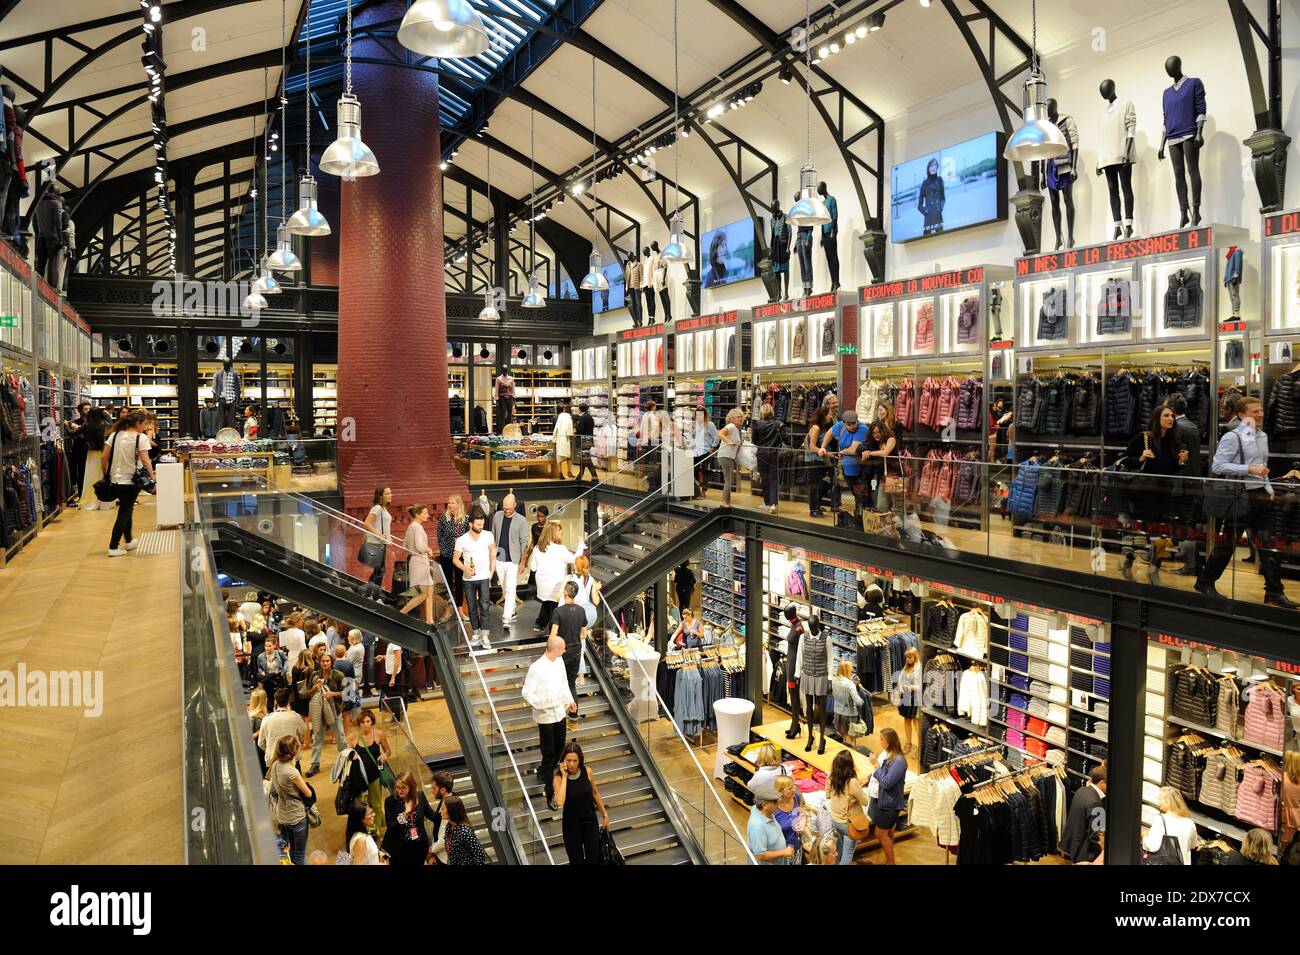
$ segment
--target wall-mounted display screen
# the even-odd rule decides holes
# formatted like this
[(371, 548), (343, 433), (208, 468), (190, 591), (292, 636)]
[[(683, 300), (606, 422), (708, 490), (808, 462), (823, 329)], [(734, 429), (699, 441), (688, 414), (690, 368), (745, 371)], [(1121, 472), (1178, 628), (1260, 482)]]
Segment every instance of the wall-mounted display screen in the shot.
[(893, 242), (904, 242), (1007, 219), (1007, 163), (1002, 157), (1004, 135), (996, 132), (941, 149), (892, 166), (891, 237)]
[(756, 246), (753, 221), (747, 218), (704, 232), (701, 246), (703, 276), (702, 283), (705, 288), (724, 285), (756, 277), (755, 262), (755, 252)]
[(608, 283), (609, 289), (592, 293), (592, 302), (593, 312), (598, 313), (624, 307), (626, 303), (625, 298), (625, 288), (623, 268), (617, 263), (603, 264), (602, 271)]

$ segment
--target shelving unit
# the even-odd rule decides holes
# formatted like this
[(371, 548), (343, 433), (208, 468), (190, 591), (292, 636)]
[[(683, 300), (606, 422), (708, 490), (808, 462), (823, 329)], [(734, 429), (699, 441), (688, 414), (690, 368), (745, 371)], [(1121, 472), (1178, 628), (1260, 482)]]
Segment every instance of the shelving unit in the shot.
[(317, 432), (324, 428), (337, 429), (338, 417), (338, 365), (324, 365), (318, 364), (313, 366), (313, 392), (312, 396), (313, 418), (313, 428)]
[(746, 633), (745, 608), (747, 578), (744, 540), (727, 536), (715, 540), (705, 547), (700, 556), (701, 613), (705, 622), (714, 626), (729, 629), (737, 636), (744, 638)]
[(176, 363), (123, 363), (97, 364), (91, 368), (91, 399), (100, 404), (125, 404), (129, 407), (151, 410), (159, 417), (158, 440), (164, 451), (174, 450), (179, 434), (178, 372)]
[(558, 412), (570, 408), (573, 398), (573, 385), (572, 374), (569, 369), (550, 367), (515, 367), (510, 370), (516, 381), (515, 390), (516, 398), (514, 420), (524, 426), (529, 433), (552, 433)]

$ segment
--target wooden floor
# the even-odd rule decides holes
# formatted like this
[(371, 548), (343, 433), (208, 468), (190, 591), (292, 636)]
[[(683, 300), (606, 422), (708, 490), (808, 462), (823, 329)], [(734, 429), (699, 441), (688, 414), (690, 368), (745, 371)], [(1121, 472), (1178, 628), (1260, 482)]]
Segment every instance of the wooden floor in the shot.
[[(102, 671), (104, 694), (101, 716), (88, 717), (82, 708), (0, 708), (0, 863), (180, 864), (184, 861), (184, 817), (181, 758), (179, 545), (165, 553), (108, 558), (106, 552), (114, 511), (70, 511), (61, 516), (0, 572), (0, 670), (83, 670)], [(153, 499), (142, 499), (134, 518), (136, 537), (154, 529)]]

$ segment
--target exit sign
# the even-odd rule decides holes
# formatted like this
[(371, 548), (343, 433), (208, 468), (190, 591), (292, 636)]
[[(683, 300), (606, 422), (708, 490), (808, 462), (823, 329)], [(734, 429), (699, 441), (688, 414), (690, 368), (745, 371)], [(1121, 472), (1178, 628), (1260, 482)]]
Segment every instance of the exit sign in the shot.
[(18, 327), (18, 317), (14, 315), (0, 315), (0, 327), (9, 328), (14, 328)]
[(837, 353), (843, 355), (854, 355), (858, 354), (858, 347), (856, 344), (846, 343), (842, 343), (837, 346)]

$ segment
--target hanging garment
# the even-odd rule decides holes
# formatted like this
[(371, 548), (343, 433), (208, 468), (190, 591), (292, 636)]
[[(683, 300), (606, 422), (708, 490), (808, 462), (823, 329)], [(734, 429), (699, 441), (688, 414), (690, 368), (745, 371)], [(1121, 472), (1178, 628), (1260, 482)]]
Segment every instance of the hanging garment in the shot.
[(1129, 284), (1127, 280), (1112, 278), (1104, 282), (1100, 289), (1096, 317), (1096, 326), (1098, 335), (1112, 335), (1129, 333), (1131, 326), (1131, 307), (1129, 299)]
[(921, 305), (917, 311), (913, 346), (915, 351), (920, 352), (933, 350), (934, 344), (934, 321), (933, 304), (926, 303)]
[(1242, 770), (1242, 758), (1224, 749), (1218, 749), (1207, 756), (1200, 788), (1200, 801), (1205, 805), (1217, 808), (1231, 815), (1235, 813), (1237, 796)]
[(1032, 518), (1035, 514), (1035, 503), (1041, 462), (1031, 458), (1016, 469), (1016, 474), (1012, 481), (1008, 497), (1008, 511), (1016, 517), (1023, 519)]
[(977, 340), (979, 309), (979, 302), (978, 297), (973, 296), (964, 299), (959, 303), (957, 319), (957, 344), (974, 344)]
[(1039, 312), (1037, 335), (1039, 340), (1061, 340), (1068, 337), (1067, 299), (1065, 287), (1053, 287), (1046, 292)]
[(805, 323), (801, 321), (796, 325), (792, 341), (791, 352), (791, 360), (795, 362), (803, 362), (806, 360), (805, 337), (806, 330)]
[(1105, 415), (1105, 431), (1107, 435), (1126, 436), (1133, 434), (1136, 430), (1138, 394), (1140, 387), (1137, 377), (1128, 372), (1120, 372), (1107, 380), (1104, 393)]
[(1043, 402), (1043, 382), (1035, 376), (1026, 376), (1018, 382), (1015, 405), (1015, 426), (1017, 430), (1038, 433), (1041, 427), (1044, 407)]
[(937, 428), (937, 406), (939, 387), (939, 382), (931, 377), (927, 377), (923, 383), (919, 403), (918, 423), (929, 428)]
[(982, 422), (982, 381), (976, 377), (968, 377), (962, 381), (958, 389), (956, 411), (956, 425), (959, 430), (979, 430)]
[(1215, 728), (1230, 739), (1237, 739), (1240, 720), (1240, 691), (1235, 679), (1229, 675), (1218, 679), (1218, 691)]
[(1279, 821), (1280, 775), (1268, 767), (1256, 762), (1244, 766), (1237, 794), (1235, 818), (1273, 832), (1277, 830)]
[(896, 400), (895, 413), (897, 421), (905, 428), (909, 429), (913, 428), (915, 407), (915, 382), (908, 377), (900, 383)]
[(823, 323), (821, 341), (821, 357), (824, 358), (835, 354), (835, 317), (832, 315), (825, 318)]
[(874, 332), (876, 357), (891, 357), (893, 353), (894, 321), (893, 307), (882, 310), (877, 316)]
[(1249, 690), (1249, 698), (1245, 709), (1242, 739), (1280, 751), (1284, 744), (1286, 715), (1286, 700), (1282, 693), (1266, 682), (1256, 685)]
[(1165, 300), (1164, 327), (1168, 329), (1187, 329), (1199, 327), (1201, 323), (1203, 298), (1200, 273), (1190, 269), (1181, 269), (1170, 275)]

